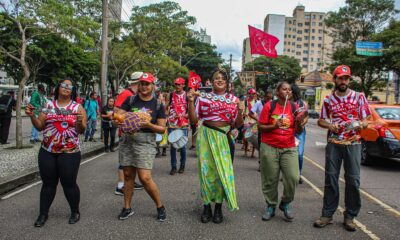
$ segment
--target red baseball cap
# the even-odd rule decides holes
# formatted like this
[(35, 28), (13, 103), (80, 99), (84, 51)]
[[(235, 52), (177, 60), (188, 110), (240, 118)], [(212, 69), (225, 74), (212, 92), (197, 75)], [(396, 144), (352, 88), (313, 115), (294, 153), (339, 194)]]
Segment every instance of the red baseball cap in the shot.
[(185, 84), (185, 79), (182, 78), (178, 78), (174, 80), (174, 84)]
[(256, 91), (252, 88), (248, 90), (248, 94), (256, 94)]
[(345, 65), (338, 65), (340, 66), (336, 67), (333, 73), (333, 76), (336, 77), (347, 76), (351, 77), (351, 70), (349, 66)]
[(140, 76), (139, 80), (145, 82), (154, 83), (155, 81), (155, 80), (154, 76), (150, 73), (143, 73), (141, 77)]

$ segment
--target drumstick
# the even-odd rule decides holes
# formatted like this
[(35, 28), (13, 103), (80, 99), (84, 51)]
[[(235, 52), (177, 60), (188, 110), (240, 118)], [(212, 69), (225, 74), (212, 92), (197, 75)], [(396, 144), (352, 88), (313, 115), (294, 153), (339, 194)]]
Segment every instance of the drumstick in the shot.
[(286, 95), (284, 106), (282, 115), (281, 116), (282, 119), (284, 114), (285, 114), (285, 110), (287, 105), (288, 97), (288, 95)]

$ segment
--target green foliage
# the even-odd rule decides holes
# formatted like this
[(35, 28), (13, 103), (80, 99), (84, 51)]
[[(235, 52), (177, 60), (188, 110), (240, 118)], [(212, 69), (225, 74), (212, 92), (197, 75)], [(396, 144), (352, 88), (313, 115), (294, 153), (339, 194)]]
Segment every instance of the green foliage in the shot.
[(386, 69), (391, 70), (395, 72), (400, 76), (400, 21), (392, 21), (386, 29), (379, 33), (373, 36), (373, 40), (383, 42), (383, 48), (385, 49), (383, 58), (383, 62)]
[(362, 91), (368, 96), (372, 95), (372, 91), (382, 85), (385, 80), (385, 72), (389, 69), (383, 57), (369, 57), (356, 55), (355, 42), (358, 40), (369, 41), (374, 40), (374, 36), (378, 31), (382, 30), (383, 26), (389, 22), (398, 11), (395, 9), (393, 0), (346, 0), (346, 5), (342, 7), (336, 12), (332, 12), (326, 20), (327, 26), (333, 28), (332, 35), (336, 41), (342, 43), (342, 47), (337, 49), (332, 56), (333, 62), (329, 69), (333, 70), (338, 64), (345, 64), (351, 67), (353, 78), (359, 82), (352, 81), (350, 85), (354, 89)]
[(383, 28), (393, 17), (393, 15), (399, 11), (395, 10), (394, 0), (346, 0), (346, 5), (342, 7), (336, 12), (330, 12), (328, 17), (325, 21), (327, 26), (336, 29), (333, 33), (334, 39), (340, 42), (348, 44), (355, 44), (356, 41), (361, 39), (365, 41), (370, 40), (372, 35)]
[[(202, 42), (194, 37), (190, 37), (187, 41), (184, 46), (190, 49), (190, 53), (182, 57), (182, 63), (183, 65), (190, 61), (187, 65), (186, 65), (188, 69), (192, 70), (199, 74), (204, 82), (209, 78), (212, 71), (215, 70), (218, 65), (223, 63), (223, 60), (220, 54), (216, 51), (216, 47), (207, 43)], [(225, 69), (229, 70), (229, 66)]]
[(291, 57), (285, 56), (280, 56), (277, 58), (268, 58), (263, 56), (255, 59), (254, 62), (254, 67), (252, 62), (246, 64), (244, 68), (246, 71), (250, 71), (254, 70), (260, 72), (268, 72), (265, 75), (257, 76), (256, 81), (256, 85), (257, 89), (262, 89), (262, 90), (274, 88), (276, 84), (280, 81), (286, 81), (290, 83), (294, 83), (296, 79), (300, 76), (301, 72), (301, 68), (299, 65), (299, 61)]
[(334, 88), (334, 84), (329, 82), (327, 84), (326, 82), (325, 88), (329, 90), (333, 89)]

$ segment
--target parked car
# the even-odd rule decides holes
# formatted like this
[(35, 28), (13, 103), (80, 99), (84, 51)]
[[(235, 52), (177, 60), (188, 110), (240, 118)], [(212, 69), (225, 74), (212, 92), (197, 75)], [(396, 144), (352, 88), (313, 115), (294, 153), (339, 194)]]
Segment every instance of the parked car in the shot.
[(316, 112), (318, 111), (311, 109), (306, 110), (308, 111), (308, 113), (309, 117), (314, 119), (318, 119), (320, 115), (319, 116), (319, 112)]
[(366, 165), (371, 165), (376, 158), (395, 158), (400, 157), (400, 105), (371, 104), (370, 106), (371, 112), (371, 117), (368, 122), (368, 128), (361, 131), (362, 140), (362, 155), (361, 164)]

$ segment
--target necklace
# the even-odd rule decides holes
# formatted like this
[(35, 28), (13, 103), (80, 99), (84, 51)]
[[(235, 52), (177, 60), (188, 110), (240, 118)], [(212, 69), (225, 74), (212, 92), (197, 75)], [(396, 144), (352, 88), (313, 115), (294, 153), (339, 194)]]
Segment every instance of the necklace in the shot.
[(222, 95), (216, 95), (215, 93), (211, 93), (201, 92), (200, 96), (216, 102), (217, 101), (224, 103), (225, 101), (227, 104), (231, 104), (232, 103), (231, 96), (229, 93), (227, 97), (226, 97)]

